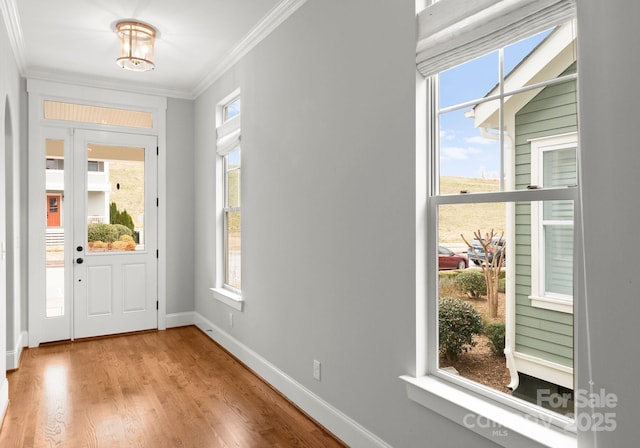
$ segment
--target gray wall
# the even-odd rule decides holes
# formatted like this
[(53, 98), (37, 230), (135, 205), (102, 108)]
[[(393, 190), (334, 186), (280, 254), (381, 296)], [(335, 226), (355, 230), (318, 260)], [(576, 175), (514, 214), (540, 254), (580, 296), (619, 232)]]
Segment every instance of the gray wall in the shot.
[(194, 309), (194, 204), (194, 173), (193, 156), (194, 152), (193, 101), (169, 98), (167, 104), (167, 153), (166, 157), (167, 169), (166, 191), (167, 223), (167, 267), (166, 271), (167, 305), (167, 314), (191, 311)]
[[(415, 231), (415, 111), (415, 17), (413, 0), (393, 1), (381, 0), (309, 1), (280, 27), (196, 101), (196, 310), (294, 379), (392, 445), (400, 447), (489, 446), (493, 444), (410, 402), (398, 376), (415, 370)], [(243, 295), (247, 302), (244, 313), (236, 313), (233, 328), (228, 325), (229, 308), (214, 301), (208, 288), (214, 286), (215, 242), (212, 238), (215, 149), (215, 104), (237, 87), (241, 88), (242, 101), (243, 201)], [(312, 380), (312, 359), (323, 362), (322, 382)]]
[[(638, 269), (635, 256), (630, 255), (631, 263), (620, 263), (621, 256), (632, 251), (637, 242), (640, 225), (640, 209), (638, 205), (640, 154), (638, 143), (638, 107), (640, 99), (637, 77), (640, 66), (638, 55), (640, 40), (636, 19), (640, 16), (640, 3), (617, 1), (604, 3), (596, 0), (578, 0), (580, 42), (579, 47), (579, 123), (581, 143), (584, 226), (585, 234), (586, 291), (588, 304), (591, 357), (595, 390), (602, 388), (618, 395), (620, 403), (616, 409), (617, 431), (598, 434), (601, 447), (635, 446), (640, 438), (637, 407), (640, 402), (638, 375), (640, 349), (638, 345), (640, 306)], [(587, 359), (584, 355), (581, 365), (584, 370)]]
[[(490, 446), (490, 442), (410, 402), (397, 375), (414, 372), (415, 264), (414, 235), (414, 72), (415, 34), (414, 1), (311, 0), (197, 100), (195, 110), (196, 247), (195, 310), (322, 398), (395, 447)], [(617, 431), (598, 434), (601, 446), (630, 446), (640, 435), (634, 407), (640, 400), (636, 379), (638, 365), (637, 320), (640, 315), (636, 263), (622, 262), (622, 253), (633, 259), (634, 235), (640, 225), (637, 197), (640, 162), (636, 132), (640, 91), (637, 87), (639, 34), (633, 32), (640, 8), (636, 3), (578, 0), (580, 23), (580, 84), (589, 328), (594, 386), (618, 394)], [(246, 299), (245, 312), (236, 314), (234, 328), (227, 324), (228, 307), (213, 301), (208, 288), (214, 285), (215, 242), (212, 237), (214, 176), (215, 103), (239, 85), (243, 93), (243, 292)], [(587, 342), (583, 341), (577, 361), (582, 377), (587, 379)], [(318, 383), (311, 379), (313, 358), (323, 362), (323, 381)], [(580, 321), (578, 331), (585, 335), (587, 326)], [(590, 441), (590, 434), (582, 434), (580, 444)]]
[[(21, 83), (18, 69), (14, 59), (5, 28), (0, 26), (0, 143), (5, 151), (10, 152), (11, 163), (22, 160), (20, 152), (21, 142), (20, 121), (22, 116), (21, 103)], [(4, 385), (6, 362), (6, 349), (12, 350), (19, 333), (20, 311), (19, 297), (20, 293), (20, 282), (10, 282), (11, 295), (5, 299), (6, 286), (3, 282), (0, 286), (0, 337), (0, 388)], [(20, 234), (20, 222), (13, 210), (4, 210), (7, 223), (10, 227), (15, 223), (9, 236), (14, 237)], [(19, 248), (15, 247), (14, 242), (6, 239), (3, 234), (0, 239), (6, 242), (7, 252), (12, 252), (7, 261), (14, 260), (20, 260)], [(5, 130), (5, 107), (8, 100), (9, 105), (11, 130)], [(7, 192), (5, 188), (5, 173), (3, 168), (0, 174), (0, 186), (3, 194), (12, 194), (15, 190)], [(15, 266), (7, 266), (6, 273), (11, 277), (20, 268)], [(14, 171), (13, 180), (19, 179), (20, 175)], [(12, 144), (14, 148), (5, 148), (6, 143)], [(5, 404), (0, 402), (0, 409)], [(12, 137), (8, 139), (4, 137), (8, 135)], [(26, 239), (22, 239), (23, 244)], [(22, 249), (26, 245), (22, 244)], [(4, 151), (2, 155), (4, 159)]]

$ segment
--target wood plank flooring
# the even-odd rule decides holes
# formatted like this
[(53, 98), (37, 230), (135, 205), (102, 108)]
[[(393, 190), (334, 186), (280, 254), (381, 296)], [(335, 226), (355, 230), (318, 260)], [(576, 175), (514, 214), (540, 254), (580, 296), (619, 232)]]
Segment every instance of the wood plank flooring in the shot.
[(310, 419), (194, 326), (173, 329), (44, 346), (24, 351), (19, 369), (8, 373), (10, 393), (10, 404), (0, 434), (0, 447), (67, 447), (71, 448), (88, 447), (182, 447), (186, 448), (227, 447), (297, 447), (324, 448), (345, 446)]

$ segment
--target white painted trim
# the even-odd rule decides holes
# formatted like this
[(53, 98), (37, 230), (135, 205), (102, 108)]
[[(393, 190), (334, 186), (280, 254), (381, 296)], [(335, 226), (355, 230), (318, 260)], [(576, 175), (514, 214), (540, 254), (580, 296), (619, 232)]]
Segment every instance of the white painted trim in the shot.
[(196, 320), (195, 324), (215, 341), (227, 350), (265, 381), (272, 386), (333, 434), (352, 448), (392, 448), (388, 444), (336, 408), (296, 381), (267, 360), (196, 312), (195, 314)]
[(13, 51), (14, 57), (19, 70), (20, 74), (24, 75), (26, 67), (25, 53), (26, 53), (20, 18), (19, 15), (15, 0), (0, 0), (0, 8), (4, 21), (10, 45)]
[(530, 295), (529, 298), (531, 301), (531, 306), (569, 314), (573, 314), (573, 300), (571, 296), (567, 296), (568, 299), (555, 298), (551, 297), (542, 297)]
[[(156, 136), (159, 152), (157, 167), (157, 195), (159, 199), (158, 218), (158, 238), (157, 247), (159, 251), (158, 264), (158, 307), (157, 328), (161, 330), (166, 329), (166, 259), (167, 255), (166, 242), (167, 237), (166, 222), (167, 215), (166, 198), (166, 159), (167, 155), (166, 132), (166, 118), (167, 98), (162, 96), (147, 95), (139, 93), (127, 93), (120, 90), (110, 90), (83, 85), (73, 85), (35, 79), (27, 79), (27, 87), (29, 106), (29, 173), (42, 169), (39, 160), (44, 159), (44, 150), (40, 141), (44, 129), (59, 134), (61, 139), (67, 137), (61, 136), (72, 128), (87, 129)], [(74, 101), (78, 103), (110, 107), (120, 107), (153, 112), (153, 129), (118, 127), (94, 124), (67, 122), (57, 122), (53, 120), (44, 120), (43, 103), (45, 99)], [(30, 240), (29, 249), (29, 272), (30, 284), (36, 286), (29, 288), (29, 303), (33, 304), (44, 295), (44, 231), (40, 217), (44, 210), (44, 196), (39, 193), (45, 191), (44, 177), (29, 176), (29, 207), (28, 236)], [(36, 348), (42, 340), (42, 313), (39, 313), (36, 306), (29, 306), (29, 345)]]
[(6, 354), (6, 370), (13, 370), (19, 368), (19, 363), (23, 348), (28, 346), (28, 333), (25, 331), (21, 332), (17, 342), (17, 347), (13, 350), (9, 351), (9, 349)]
[(243, 308), (244, 301), (241, 295), (232, 292), (226, 289), (222, 288), (209, 288), (213, 293), (214, 298), (232, 308), (242, 312)]
[(0, 386), (0, 428), (1, 428), (8, 408), (9, 402), (9, 385), (6, 377), (2, 378)]
[(184, 312), (168, 314), (166, 316), (166, 328), (173, 328), (187, 326), (195, 324), (195, 312), (191, 311), (192, 312)]
[[(445, 417), (501, 446), (522, 448), (527, 447), (538, 448), (542, 447), (577, 448), (577, 439), (575, 434), (565, 432), (551, 423), (553, 417), (543, 411), (532, 414), (520, 413), (491, 401), (432, 376), (416, 378), (402, 375), (401, 379), (406, 382), (406, 388), (409, 399)], [(570, 423), (567, 419), (566, 426), (570, 428)], [(539, 411), (532, 406), (532, 412)]]
[(226, 55), (218, 65), (212, 68), (209, 75), (204, 78), (195, 88), (191, 93), (191, 98), (196, 98), (201, 94), (224, 74), (229, 69), (238, 62), (256, 46), (304, 4), (308, 0), (282, 0), (263, 17)]
[[(545, 259), (543, 211), (544, 204), (541, 200), (538, 204), (531, 203), (530, 219), (531, 233), (531, 293), (530, 298), (532, 307), (541, 308), (566, 313), (573, 313), (573, 296), (545, 293), (545, 275), (543, 266)], [(542, 186), (543, 180), (543, 155), (547, 152), (578, 147), (578, 137), (576, 132), (571, 132), (530, 139), (531, 167), (530, 172), (531, 184)], [(559, 221), (558, 224), (564, 224), (564, 221)]]
[(574, 390), (574, 381), (573, 368), (549, 361), (541, 358), (518, 352), (514, 352), (514, 356), (517, 362), (517, 368), (519, 372)]

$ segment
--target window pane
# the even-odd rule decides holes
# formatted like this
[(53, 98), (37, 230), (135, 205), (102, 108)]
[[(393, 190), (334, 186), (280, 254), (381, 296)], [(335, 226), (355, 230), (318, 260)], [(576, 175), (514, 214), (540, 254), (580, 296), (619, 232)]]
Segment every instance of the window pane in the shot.
[(557, 187), (575, 185), (577, 184), (577, 173), (576, 148), (561, 149), (543, 152), (543, 187)]
[(560, 294), (569, 296), (573, 296), (573, 227), (569, 225), (545, 225), (544, 230), (545, 250), (544, 269), (545, 286), (544, 284), (545, 293)]
[(225, 106), (224, 105), (223, 116), (223, 123), (239, 115), (241, 110), (241, 101), (239, 97)]
[(153, 126), (153, 114), (149, 112), (93, 106), (81, 104), (65, 103), (45, 100), (44, 103), (44, 113), (45, 119), (80, 122), (105, 125), (130, 127), (151, 129)]
[(553, 79), (559, 75), (572, 73), (576, 70), (565, 72), (570, 63), (576, 61), (575, 34), (572, 23), (568, 22), (563, 25), (543, 32), (508, 46), (504, 50), (504, 60), (505, 92)]
[(226, 196), (225, 201), (226, 207), (240, 207), (240, 201), (241, 174), (240, 163), (240, 150), (237, 150), (225, 156), (225, 167), (226, 171), (225, 175), (226, 191)]
[(545, 201), (543, 208), (543, 217), (544, 221), (573, 221), (574, 212), (573, 207), (573, 202), (569, 200), (560, 200), (556, 201)]
[[(532, 210), (545, 207), (538, 202), (501, 203), (449, 204), (437, 206), (438, 222), (438, 244), (452, 250), (458, 255), (467, 255), (469, 268), (461, 269), (445, 264), (439, 254), (438, 291), (438, 309), (439, 369), (479, 383), (495, 390), (538, 405), (549, 407), (549, 403), (541, 403), (537, 394), (567, 393), (566, 406), (550, 407), (551, 411), (566, 414), (574, 412), (572, 399), (573, 377), (573, 314), (536, 306), (533, 295), (543, 295), (545, 286), (557, 294), (572, 294), (573, 276), (573, 234), (571, 226), (545, 226), (544, 241), (537, 246), (532, 243), (538, 228), (532, 221)], [(504, 348), (511, 348), (510, 363), (515, 369), (509, 370)], [(547, 281), (537, 288), (533, 281)], [(556, 369), (540, 368), (549, 365), (560, 366)]]
[(494, 52), (460, 65), (440, 73), (439, 77), (440, 89), (440, 109), (459, 104), (464, 103), (485, 97), (491, 91), (495, 88), (499, 80), (498, 61), (498, 53)]
[(237, 289), (241, 289), (241, 215), (240, 211), (225, 211), (226, 241), (226, 262), (225, 283)]
[(482, 114), (486, 110), (492, 109), (497, 120), (499, 101), (493, 101), (479, 105), (475, 109), (457, 110), (439, 115), (439, 128), (440, 194), (458, 194), (463, 191), (470, 192), (478, 192), (497, 191), (499, 187), (500, 163), (500, 149), (497, 133), (490, 136), (481, 133), (475, 124), (473, 116), (481, 108)]
[(48, 139), (45, 141), (46, 163), (46, 219), (47, 217), (45, 262), (46, 270), (46, 318), (53, 318), (65, 315), (65, 253), (64, 249), (65, 237), (65, 225), (67, 218), (64, 214), (63, 200), (65, 187), (64, 183), (63, 158), (57, 158), (64, 156), (64, 141)]

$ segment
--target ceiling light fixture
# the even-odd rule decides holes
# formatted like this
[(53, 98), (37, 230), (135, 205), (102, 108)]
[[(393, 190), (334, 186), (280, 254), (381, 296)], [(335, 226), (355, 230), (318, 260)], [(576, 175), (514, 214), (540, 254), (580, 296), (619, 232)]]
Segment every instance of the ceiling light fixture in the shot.
[(154, 46), (156, 34), (156, 30), (151, 26), (139, 22), (129, 21), (124, 21), (116, 24), (116, 28), (120, 41), (120, 56), (116, 61), (119, 66), (125, 69), (135, 71), (146, 71), (155, 69), (154, 58)]

